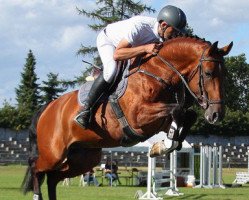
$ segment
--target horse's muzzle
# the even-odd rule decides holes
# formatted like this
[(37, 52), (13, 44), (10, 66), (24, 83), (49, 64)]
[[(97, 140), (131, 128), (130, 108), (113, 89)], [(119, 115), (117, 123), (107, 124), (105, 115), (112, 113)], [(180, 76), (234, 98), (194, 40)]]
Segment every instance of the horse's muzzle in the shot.
[(215, 124), (216, 122), (220, 121), (224, 118), (225, 112), (224, 106), (221, 104), (219, 105), (211, 105), (206, 109), (205, 114), (205, 116), (204, 114), (206, 120), (211, 124)]

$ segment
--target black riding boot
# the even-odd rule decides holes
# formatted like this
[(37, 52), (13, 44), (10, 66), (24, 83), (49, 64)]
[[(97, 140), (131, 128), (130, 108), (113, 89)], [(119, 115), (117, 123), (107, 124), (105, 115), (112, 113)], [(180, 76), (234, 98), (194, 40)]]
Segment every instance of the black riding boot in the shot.
[(109, 89), (110, 83), (106, 82), (103, 77), (103, 74), (101, 73), (94, 82), (90, 90), (87, 98), (83, 104), (85, 104), (84, 105), (79, 112), (80, 112), (75, 118), (74, 120), (84, 129), (87, 129), (91, 119), (91, 115), (92, 113), (93, 107), (97, 102), (102, 95), (103, 95), (105, 91)]

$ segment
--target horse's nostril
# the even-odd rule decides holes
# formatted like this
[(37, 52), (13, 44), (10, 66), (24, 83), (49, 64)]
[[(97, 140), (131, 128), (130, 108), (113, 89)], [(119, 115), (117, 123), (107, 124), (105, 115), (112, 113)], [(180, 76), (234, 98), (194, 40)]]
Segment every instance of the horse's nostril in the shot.
[(218, 112), (214, 112), (216, 113), (213, 113), (213, 120), (214, 122), (218, 121), (219, 117), (219, 113)]

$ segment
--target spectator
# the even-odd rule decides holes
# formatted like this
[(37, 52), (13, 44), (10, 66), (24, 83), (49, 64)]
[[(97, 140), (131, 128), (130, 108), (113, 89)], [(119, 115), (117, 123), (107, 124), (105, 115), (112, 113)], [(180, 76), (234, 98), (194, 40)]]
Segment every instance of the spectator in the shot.
[(91, 170), (85, 173), (84, 176), (84, 181), (87, 182), (87, 185), (90, 186), (90, 183), (93, 182), (96, 187), (101, 186), (101, 184), (99, 184), (99, 183), (95, 176), (94, 171), (92, 168)]
[(118, 172), (118, 168), (117, 163), (116, 161), (111, 162), (110, 159), (107, 159), (105, 166), (105, 176), (109, 181), (109, 185), (112, 185), (114, 181), (117, 181), (115, 180), (119, 181), (117, 170)]

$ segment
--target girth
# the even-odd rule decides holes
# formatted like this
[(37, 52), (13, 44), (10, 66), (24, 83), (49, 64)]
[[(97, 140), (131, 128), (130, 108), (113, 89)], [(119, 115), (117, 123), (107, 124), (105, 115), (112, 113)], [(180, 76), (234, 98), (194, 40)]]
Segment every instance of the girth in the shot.
[(116, 96), (112, 96), (109, 100), (111, 106), (119, 122), (122, 126), (123, 134), (123, 136), (120, 142), (120, 145), (126, 147), (132, 146), (140, 142), (142, 142), (148, 139), (151, 136), (146, 136), (137, 134), (135, 130), (130, 126), (120, 106), (117, 98), (114, 97)]

